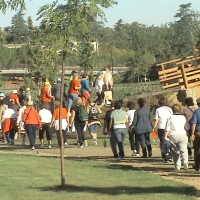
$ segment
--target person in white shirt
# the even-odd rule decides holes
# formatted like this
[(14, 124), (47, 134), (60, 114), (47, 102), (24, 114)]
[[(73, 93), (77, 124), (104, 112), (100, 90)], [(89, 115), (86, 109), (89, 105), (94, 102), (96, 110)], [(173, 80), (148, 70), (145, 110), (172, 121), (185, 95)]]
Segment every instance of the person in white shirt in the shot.
[(52, 114), (49, 107), (49, 104), (43, 103), (41, 106), (41, 111), (40, 109), (39, 114), (41, 121), (42, 125), (42, 129), (39, 130), (39, 138), (41, 143), (40, 148), (44, 148), (44, 133), (46, 130), (46, 137), (48, 141), (48, 146), (49, 150), (51, 148), (52, 134), (52, 130), (50, 126), (52, 118)]
[(165, 128), (167, 120), (173, 113), (172, 109), (170, 107), (166, 106), (166, 99), (163, 97), (161, 97), (158, 102), (160, 107), (156, 109), (155, 114), (154, 122), (153, 126), (153, 130), (154, 132), (157, 125), (158, 131), (158, 135), (160, 142), (160, 148), (162, 156), (163, 162), (169, 162), (169, 157), (167, 157), (162, 153), (162, 149), (164, 141), (164, 136)]
[(17, 116), (16, 112), (13, 109), (13, 103), (11, 102), (8, 103), (8, 108), (6, 109), (1, 121), (2, 127), (3, 127), (2, 130), (2, 134), (6, 136), (4, 138), (7, 140), (4, 142), (12, 143), (10, 144), (14, 145), (14, 137), (17, 130), (17, 126), (16, 122)]
[[(139, 141), (137, 137), (137, 133), (136, 135), (133, 128), (132, 130), (129, 129), (129, 138), (131, 150), (133, 151), (132, 156), (139, 156)], [(128, 126), (130, 129), (130, 127), (132, 124), (134, 117), (135, 111), (136, 111), (135, 107), (135, 103), (133, 102), (128, 102), (128, 106), (129, 110), (127, 111), (128, 121)]]
[(182, 156), (182, 161), (184, 165), (184, 169), (188, 169), (188, 159), (187, 144), (188, 140), (187, 135), (185, 128), (186, 122), (186, 118), (181, 113), (180, 115), (181, 110), (181, 106), (178, 104), (174, 104), (172, 107), (173, 112), (174, 114), (168, 118), (165, 129), (165, 132), (164, 139), (166, 139), (169, 137), (170, 140), (175, 144), (178, 149), (180, 153), (181, 154), (178, 154), (172, 151), (172, 154), (175, 167), (175, 170), (180, 170), (181, 166), (181, 158)]
[(24, 111), (26, 108), (27, 102), (26, 100), (22, 100), (21, 102), (21, 106), (22, 106), (19, 110), (18, 116), (17, 119), (17, 124), (19, 131), (19, 133), (21, 134), (22, 140), (22, 144), (20, 145), (25, 146), (25, 143), (26, 131), (24, 127), (24, 122), (22, 120), (22, 116), (23, 118)]
[(105, 104), (104, 101), (104, 94), (103, 87), (104, 83), (103, 78), (103, 74), (100, 74), (96, 80), (95, 83), (95, 90), (98, 98), (94, 101), (99, 102), (100, 107)]

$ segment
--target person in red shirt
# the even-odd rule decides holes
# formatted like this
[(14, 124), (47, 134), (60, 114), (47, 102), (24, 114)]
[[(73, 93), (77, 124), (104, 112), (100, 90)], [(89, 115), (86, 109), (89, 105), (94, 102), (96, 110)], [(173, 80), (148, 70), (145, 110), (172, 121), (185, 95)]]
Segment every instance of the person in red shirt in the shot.
[(41, 92), (40, 97), (41, 103), (45, 103), (49, 104), (50, 109), (51, 111), (53, 110), (52, 107), (52, 102), (51, 104), (52, 100), (53, 98), (54, 100), (54, 96), (51, 96), (49, 88), (49, 84), (51, 84), (47, 81), (43, 84), (45, 85), (41, 88)]
[(38, 125), (41, 129), (42, 127), (42, 123), (41, 123), (39, 115), (36, 110), (32, 107), (33, 103), (34, 102), (30, 101), (27, 104), (27, 109), (24, 110), (24, 114), (22, 120), (24, 123), (25, 124), (25, 128), (27, 132), (29, 138), (31, 149), (34, 150), (35, 148), (35, 144), (36, 130), (38, 129)]
[(81, 89), (81, 85), (79, 84), (78, 79), (79, 78), (78, 74), (74, 74), (73, 77), (72, 81), (70, 82), (70, 86), (69, 90), (68, 94), (69, 92), (68, 99), (68, 113), (70, 113), (70, 110), (72, 106), (74, 99), (76, 99), (78, 96), (78, 90)]
[(21, 106), (19, 100), (19, 98), (17, 90), (13, 90), (12, 94), (10, 94), (8, 98), (10, 102), (11, 100), (13, 103), (13, 108), (15, 111), (16, 113), (17, 111)]
[[(50, 127), (52, 127), (54, 123), (54, 126), (57, 134), (57, 138), (59, 146), (61, 146), (60, 129), (59, 125), (60, 113), (60, 102), (57, 101), (55, 104), (56, 108), (53, 113), (53, 115)], [(66, 140), (66, 131), (68, 126), (69, 120), (69, 118), (68, 113), (66, 108), (62, 107), (62, 127), (63, 141), (65, 144)]]

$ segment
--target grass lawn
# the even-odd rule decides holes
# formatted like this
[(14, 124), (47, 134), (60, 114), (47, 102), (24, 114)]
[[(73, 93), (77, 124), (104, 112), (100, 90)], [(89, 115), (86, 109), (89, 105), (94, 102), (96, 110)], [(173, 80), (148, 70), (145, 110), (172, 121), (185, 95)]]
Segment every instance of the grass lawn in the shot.
[(114, 199), (149, 200), (161, 199), (162, 200), (188, 200), (195, 199), (195, 190), (193, 187), (164, 179), (158, 175), (135, 170), (130, 166), (125, 166), (118, 164), (111, 164), (107, 163), (90, 161), (76, 158), (66, 159), (65, 163), (66, 171), (66, 186), (63, 188), (60, 187), (60, 162), (59, 158), (51, 157), (42, 157), (31, 155), (1, 154), (0, 159), (1, 172), (0, 175), (0, 199), (5, 200), (21, 200), (25, 199), (32, 200), (38, 200), (77, 199), (86, 200), (95, 199), (110, 200)]

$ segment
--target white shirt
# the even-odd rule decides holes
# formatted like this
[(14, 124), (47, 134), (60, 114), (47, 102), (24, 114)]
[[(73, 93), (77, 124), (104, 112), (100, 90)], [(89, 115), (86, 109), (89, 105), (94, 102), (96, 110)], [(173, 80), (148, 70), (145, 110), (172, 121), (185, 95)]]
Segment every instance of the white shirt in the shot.
[(4, 114), (3, 117), (4, 118), (17, 118), (17, 114), (16, 113), (13, 109), (9, 108), (7, 109), (6, 109)]
[(127, 111), (128, 121), (128, 126), (130, 127), (132, 123), (134, 118), (134, 114), (136, 110), (134, 109), (130, 110)]
[(184, 127), (185, 127), (186, 121), (186, 120), (185, 116), (181, 115), (173, 115), (167, 119), (166, 128), (165, 126), (165, 131), (169, 131), (170, 132), (169, 134), (170, 136), (175, 135), (186, 135), (186, 131)]
[(173, 113), (172, 109), (170, 107), (166, 106), (162, 106), (158, 108), (157, 108), (155, 112), (155, 120), (158, 120), (158, 129), (165, 129), (167, 120)]
[(41, 120), (41, 123), (51, 123), (52, 117), (52, 112), (51, 114), (50, 110), (43, 108), (43, 109), (39, 111), (39, 115)]
[(102, 92), (102, 87), (104, 84), (104, 83), (103, 79), (97, 79), (95, 83), (95, 88), (96, 92)]
[(18, 123), (22, 122), (22, 118), (24, 111), (26, 108), (26, 106), (24, 106), (20, 108), (19, 111), (18, 115), (17, 122)]

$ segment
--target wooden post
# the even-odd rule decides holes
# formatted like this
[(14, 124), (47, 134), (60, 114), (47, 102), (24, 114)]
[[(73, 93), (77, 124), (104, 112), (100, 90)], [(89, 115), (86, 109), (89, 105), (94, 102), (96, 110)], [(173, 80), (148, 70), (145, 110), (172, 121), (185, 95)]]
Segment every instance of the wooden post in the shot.
[(64, 187), (65, 185), (65, 173), (64, 156), (64, 142), (62, 130), (62, 116), (63, 100), (64, 86), (64, 82), (65, 68), (64, 68), (66, 57), (66, 52), (63, 52), (62, 59), (62, 74), (61, 81), (62, 79), (61, 86), (60, 98), (59, 119), (59, 130), (61, 141), (60, 151), (61, 167), (61, 186)]
[(185, 89), (188, 89), (189, 88), (187, 80), (186, 71), (185, 72), (184, 62), (181, 62), (181, 70), (183, 78)]

